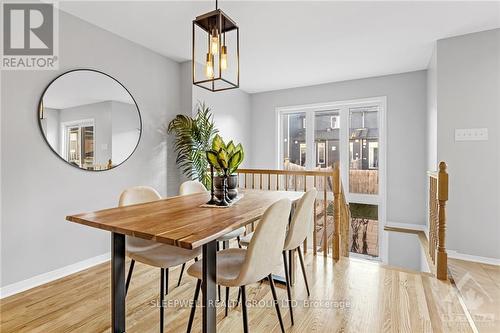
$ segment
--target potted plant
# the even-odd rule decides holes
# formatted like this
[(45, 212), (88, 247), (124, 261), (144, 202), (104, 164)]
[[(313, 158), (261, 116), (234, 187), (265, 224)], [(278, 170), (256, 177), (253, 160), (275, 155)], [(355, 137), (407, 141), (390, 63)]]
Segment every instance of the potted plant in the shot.
[(206, 156), (209, 164), (214, 168), (218, 175), (218, 177), (214, 177), (215, 194), (220, 201), (218, 205), (227, 206), (233, 199), (237, 197), (237, 177), (234, 173), (243, 161), (244, 157), (244, 153), (242, 145), (240, 144), (235, 145), (233, 141), (231, 141), (226, 145), (222, 138), (217, 133), (212, 142), (212, 148), (206, 151)]
[(198, 103), (197, 108), (197, 113), (194, 118), (183, 115), (178, 115), (169, 123), (167, 131), (175, 134), (174, 149), (177, 154), (176, 163), (185, 176), (191, 179), (196, 179), (202, 183), (208, 189), (210, 189), (211, 183), (211, 179), (206, 171), (208, 167), (205, 151), (211, 148), (211, 141), (218, 131), (215, 126), (210, 108), (203, 103)]

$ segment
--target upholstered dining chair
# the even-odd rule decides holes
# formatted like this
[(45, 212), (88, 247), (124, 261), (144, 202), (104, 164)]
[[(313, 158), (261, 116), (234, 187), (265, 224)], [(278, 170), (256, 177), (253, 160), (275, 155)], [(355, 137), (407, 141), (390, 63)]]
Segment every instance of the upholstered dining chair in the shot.
[[(128, 291), (134, 267), (136, 261), (152, 266), (160, 268), (160, 332), (163, 332), (164, 326), (164, 295), (168, 294), (168, 276), (169, 268), (183, 264), (190, 260), (198, 257), (201, 253), (201, 248), (190, 250), (139, 238), (126, 236), (126, 254), (131, 260), (126, 282), (126, 294)], [(125, 190), (121, 195), (119, 201), (119, 206), (125, 206), (135, 204), (139, 204), (159, 200), (162, 198), (155, 189), (145, 186), (137, 186)]]
[[(276, 290), (272, 276), (272, 272), (281, 262), (280, 254), (283, 250), (286, 234), (286, 229), (289, 219), (292, 202), (288, 199), (282, 199), (270, 206), (265, 212), (255, 231), (252, 239), (247, 249), (231, 248), (219, 251), (216, 258), (217, 270), (216, 280), (217, 284), (229, 287), (240, 287), (242, 299), (243, 326), (244, 332), (248, 333), (248, 319), (246, 301), (246, 286), (259, 281), (267, 277), (269, 281), (282, 333), (284, 331), (284, 327), (277, 298)], [(198, 279), (188, 324), (187, 333), (191, 331), (196, 308), (196, 303), (202, 283), (202, 260), (190, 266), (187, 270), (188, 274)]]
[[(287, 234), (282, 254), (285, 274), (287, 291), (291, 322), (294, 326), (293, 312), (291, 302), (290, 272), (288, 268), (287, 257), (287, 252), (292, 254), (290, 258), (297, 252), (299, 256), (299, 258), (308, 296), (310, 296), (310, 292), (302, 252), (300, 246), (307, 237), (312, 227), (311, 225), (313, 217), (314, 205), (315, 199), (317, 195), (317, 190), (313, 188), (305, 193), (296, 205)], [(249, 246), (253, 237), (254, 237), (253, 233), (250, 233), (241, 239), (241, 244), (244, 246)]]

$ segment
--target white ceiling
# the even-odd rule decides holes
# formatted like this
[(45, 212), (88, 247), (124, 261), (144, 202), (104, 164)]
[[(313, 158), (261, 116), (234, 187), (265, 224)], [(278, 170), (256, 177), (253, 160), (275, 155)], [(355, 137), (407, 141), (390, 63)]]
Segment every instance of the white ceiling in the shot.
[[(248, 92), (257, 92), (418, 70), (426, 68), (436, 40), (443, 38), (500, 27), (500, 2), (398, 2), (268, 1), (230, 1), (220, 0), (218, 6), (239, 24), (241, 45), (241, 88)], [(65, 1), (60, 1), (60, 8), (83, 19), (180, 62), (191, 59), (191, 21), (198, 15), (214, 9), (214, 2), (202, 1), (126, 1)]]

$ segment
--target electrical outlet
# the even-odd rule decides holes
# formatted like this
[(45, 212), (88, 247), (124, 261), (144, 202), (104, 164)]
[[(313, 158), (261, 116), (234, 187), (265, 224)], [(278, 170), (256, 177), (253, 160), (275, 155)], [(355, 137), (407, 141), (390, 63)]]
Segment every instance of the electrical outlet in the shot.
[(488, 139), (488, 129), (486, 128), (472, 128), (470, 129), (455, 129), (455, 141), (487, 141)]

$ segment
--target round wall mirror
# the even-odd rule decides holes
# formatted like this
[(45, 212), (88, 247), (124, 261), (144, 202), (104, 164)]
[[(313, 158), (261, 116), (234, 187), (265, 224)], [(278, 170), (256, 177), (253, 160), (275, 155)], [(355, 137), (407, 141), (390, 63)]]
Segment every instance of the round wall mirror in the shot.
[(129, 91), (119, 82), (107, 74), (94, 70), (81, 69), (67, 72), (59, 76), (50, 83), (43, 93), (39, 105), (38, 116), (40, 128), (47, 143), (58, 156), (71, 165), (84, 170), (97, 171), (107, 170), (116, 167), (128, 159), (134, 152), (139, 142), (142, 129), (141, 117), (136, 103)]

